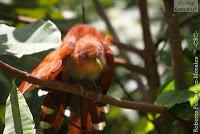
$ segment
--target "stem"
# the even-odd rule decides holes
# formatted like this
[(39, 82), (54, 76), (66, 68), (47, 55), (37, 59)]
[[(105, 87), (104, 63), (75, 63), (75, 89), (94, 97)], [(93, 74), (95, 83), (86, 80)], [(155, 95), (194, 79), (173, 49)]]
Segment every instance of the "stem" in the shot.
[(155, 45), (153, 42), (151, 35), (149, 23), (149, 19), (147, 9), (147, 4), (146, 0), (139, 0), (139, 7), (141, 16), (142, 28), (143, 32), (143, 36), (145, 47), (145, 54), (144, 52), (145, 60), (145, 66), (147, 79), (149, 87), (149, 99), (148, 97), (149, 102), (153, 102), (154, 101), (156, 96), (156, 92), (160, 84), (160, 80), (157, 68), (156, 55), (155, 56), (156, 49)]
[(164, 0), (164, 4), (166, 11), (166, 21), (168, 25), (168, 34), (171, 51), (171, 55), (172, 61), (173, 70), (175, 81), (176, 89), (182, 89), (186, 88), (186, 84), (185, 77), (183, 59), (183, 55), (181, 43), (180, 32), (179, 30), (180, 28), (178, 17), (173, 13), (173, 0)]
[(84, 25), (85, 21), (85, 9), (84, 0), (81, 0), (81, 5), (82, 17), (82, 22)]

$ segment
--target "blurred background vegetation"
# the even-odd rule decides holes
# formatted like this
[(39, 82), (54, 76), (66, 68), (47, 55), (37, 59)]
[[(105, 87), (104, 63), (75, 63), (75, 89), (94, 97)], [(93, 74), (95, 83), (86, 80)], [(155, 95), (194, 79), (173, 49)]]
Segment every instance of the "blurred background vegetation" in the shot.
[[(57, 27), (61, 30), (64, 36), (68, 29), (75, 24), (82, 22), (81, 18), (82, 14), (81, 9), (81, 0), (4, 0), (0, 0), (0, 23), (1, 23), (16, 27), (22, 27), (26, 24), (4, 16), (27, 16), (39, 20), (50, 20), (55, 23)], [(129, 44), (129, 43), (140, 49), (144, 49), (143, 34), (141, 25), (140, 14), (138, 7), (138, 1), (134, 0), (100, 0), (117, 34), (122, 42)], [(158, 64), (158, 70), (160, 77), (161, 84), (157, 94), (158, 95), (164, 91), (175, 90), (174, 80), (170, 53), (170, 49), (167, 37), (167, 26), (164, 14), (165, 10), (162, 1), (158, 0), (148, 1), (148, 12), (150, 20), (150, 25), (153, 41), (158, 43), (158, 47), (156, 60)], [(110, 112), (106, 115), (107, 125), (105, 129), (102, 133), (109, 134), (135, 134), (158, 133), (160, 132), (156, 130), (154, 119), (156, 116), (150, 113), (145, 113), (134, 110), (123, 109), (111, 106), (110, 107)], [(199, 13), (181, 13), (177, 14), (181, 27), (180, 31), (183, 50), (183, 57), (186, 73), (187, 89), (191, 89), (193, 82), (193, 54), (192, 56), (193, 44), (192, 35), (195, 30), (199, 29), (200, 16)], [(117, 67), (115, 73), (115, 78), (111, 88), (108, 93), (109, 95), (123, 99), (142, 101), (146, 101), (136, 81), (132, 79), (131, 72), (123, 67)], [(26, 56), (21, 58), (17, 58), (10, 55), (1, 55), (0, 59), (13, 66), (25, 71), (30, 72), (51, 50)], [(4, 126), (3, 115), (5, 108), (5, 102), (11, 88), (11, 77), (4, 72), (0, 72), (0, 88), (1, 92), (0, 99), (0, 133), (2, 133)], [(93, 4), (92, 0), (85, 0), (85, 13), (86, 23), (94, 26), (106, 34), (109, 33), (105, 24), (99, 16)], [(42, 98), (38, 97), (38, 92), (36, 90), (25, 93), (26, 99), (32, 113), (37, 126), (39, 118), (39, 109), (42, 102)], [(181, 117), (191, 122), (193, 118), (193, 112), (188, 101), (183, 103), (174, 105), (170, 110), (174, 111)], [(172, 119), (168, 118), (167, 124), (171, 134), (183, 133), (181, 132), (179, 124)], [(132, 64), (144, 67), (144, 62), (141, 57), (133, 53), (127, 52), (128, 55)], [(110, 46), (114, 52), (116, 57), (123, 57), (119, 50), (115, 45)], [(148, 87), (146, 78), (141, 75), (142, 83), (147, 87)], [(64, 132), (65, 127), (60, 130)], [(198, 57), (199, 55), (199, 47), (198, 49)], [(18, 84), (21, 82), (19, 79)]]

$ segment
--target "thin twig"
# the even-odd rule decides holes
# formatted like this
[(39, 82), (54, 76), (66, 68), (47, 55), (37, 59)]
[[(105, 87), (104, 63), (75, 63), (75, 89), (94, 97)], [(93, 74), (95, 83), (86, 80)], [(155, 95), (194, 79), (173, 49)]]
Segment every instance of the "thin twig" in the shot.
[(116, 81), (121, 88), (124, 92), (128, 98), (129, 100), (134, 101), (134, 99), (132, 97), (127, 91), (122, 83), (123, 82), (119, 82), (121, 81), (117, 79), (119, 78), (115, 78)]
[(114, 40), (112, 43), (116, 45), (118, 47), (125, 50), (133, 52), (137, 54), (142, 57), (143, 57), (143, 50), (141, 50), (133, 46), (135, 45), (131, 44), (127, 44), (119, 41)]
[(127, 61), (121, 58), (115, 58), (115, 65), (117, 66), (121, 66), (131, 71), (132, 72), (139, 74), (146, 75), (145, 69), (141, 67), (134, 65), (131, 64), (126, 62)]
[(81, 10), (82, 14), (82, 23), (85, 24), (85, 7), (84, 0), (81, 0), (81, 8), (82, 12)]

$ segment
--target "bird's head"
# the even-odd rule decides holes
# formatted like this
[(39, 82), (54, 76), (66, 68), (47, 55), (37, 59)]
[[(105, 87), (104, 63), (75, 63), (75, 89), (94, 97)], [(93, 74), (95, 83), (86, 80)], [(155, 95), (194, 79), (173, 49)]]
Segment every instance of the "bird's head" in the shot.
[(99, 40), (98, 40), (93, 36), (88, 35), (83, 37), (78, 41), (74, 50), (73, 57), (78, 69), (77, 69), (79, 77), (84, 78), (92, 79), (96, 79), (103, 70), (106, 64), (104, 50), (103, 46)]

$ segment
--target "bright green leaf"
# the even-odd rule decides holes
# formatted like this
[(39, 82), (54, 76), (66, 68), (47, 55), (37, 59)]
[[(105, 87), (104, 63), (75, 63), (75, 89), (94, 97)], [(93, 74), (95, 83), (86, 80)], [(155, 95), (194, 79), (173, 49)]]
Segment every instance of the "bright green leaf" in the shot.
[(171, 90), (175, 90), (175, 84), (174, 80), (170, 82), (165, 86), (165, 87), (162, 92), (166, 92)]
[(195, 92), (199, 93), (200, 91), (200, 84), (199, 84), (195, 86), (191, 86), (189, 89), (189, 91)]
[(196, 104), (196, 106), (198, 102), (200, 97), (200, 84), (199, 84), (195, 86), (191, 86), (189, 89), (189, 91), (196, 93), (195, 94), (190, 100), (190, 105), (192, 106)]
[(61, 34), (57, 27), (50, 21), (45, 21), (47, 22), (41, 21), (39, 21), (28, 25), (23, 28), (15, 29), (14, 27), (10, 27), (6, 25), (2, 24), (0, 26), (0, 54), (9, 54), (15, 56), (19, 58), (23, 56), (24, 55), (28, 55), (40, 52), (54, 48), (56, 48), (60, 46), (61, 42)]
[(170, 81), (165, 84), (159, 88), (158, 93), (158, 94), (166, 92), (171, 90), (175, 90), (175, 83), (173, 79), (172, 81)]
[(6, 106), (5, 121), (5, 125), (4, 134), (12, 133), (12, 134), (16, 133), (17, 134), (32, 134), (36, 133), (35, 126), (32, 115), (26, 102), (23, 96), (17, 89), (16, 84), (15, 86), (15, 82), (13, 79), (12, 84), (13, 88), (12, 86), (11, 92), (6, 102)]
[(187, 102), (190, 98), (194, 96), (194, 93), (190, 91), (185, 90), (182, 90), (178, 91), (170, 91), (162, 93), (156, 98), (156, 104), (160, 106), (164, 106), (165, 107), (170, 108), (176, 104), (181, 104), (179, 103)]

